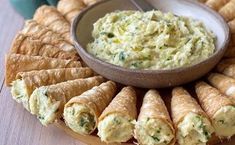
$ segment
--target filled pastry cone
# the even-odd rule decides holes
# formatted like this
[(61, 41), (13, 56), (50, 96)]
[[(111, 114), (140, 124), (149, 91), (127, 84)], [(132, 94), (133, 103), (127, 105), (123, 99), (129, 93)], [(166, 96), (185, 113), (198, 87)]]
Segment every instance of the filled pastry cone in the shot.
[(59, 12), (61, 12), (64, 17), (71, 23), (72, 23), (72, 22), (75, 17), (76, 16), (80, 13), (83, 8), (85, 8), (85, 5), (82, 0), (60, 0), (58, 3), (57, 8)]
[(166, 107), (158, 92), (155, 90), (149, 90), (144, 97), (143, 102), (138, 119), (138, 120), (135, 126), (135, 137), (140, 145), (174, 145), (175, 143), (175, 129), (174, 131), (173, 125)]
[(235, 18), (228, 23), (231, 31), (231, 33), (235, 34)]
[(206, 5), (213, 9), (217, 11), (221, 9), (219, 8), (221, 8), (231, 0), (207, 0), (206, 3)]
[(62, 43), (58, 43), (54, 45), (50, 43), (44, 43), (42, 40), (36, 39), (33, 37), (20, 33), (18, 34), (17, 34), (13, 42), (12, 46), (10, 50), (10, 53), (14, 53), (19, 54), (37, 56), (41, 56), (54, 58), (67, 59), (78, 60), (79, 58), (78, 54), (74, 48), (69, 45), (69, 47), (68, 47)]
[(91, 134), (96, 128), (98, 123), (98, 118), (101, 114), (102, 112), (108, 105), (110, 103), (116, 92), (116, 85), (113, 81), (109, 81), (97, 86), (93, 87), (92, 89), (85, 92), (79, 96), (73, 98), (67, 103), (66, 104), (64, 110), (64, 118), (67, 125), (74, 131), (80, 134), (85, 135)]
[(235, 17), (235, 0), (231, 0), (219, 10), (219, 13), (223, 16), (226, 21), (230, 21), (234, 19)]
[(235, 110), (234, 103), (229, 99), (223, 95), (216, 89), (204, 82), (198, 82), (196, 86), (196, 92), (199, 100), (202, 107), (210, 118), (215, 129), (217, 135), (221, 138), (229, 138), (235, 134), (235, 125), (234, 127), (235, 121)]
[(5, 67), (6, 65), (5, 74), (5, 81), (7, 86), (10, 86), (12, 82), (12, 81), (16, 80), (16, 77), (17, 73), (22, 72), (30, 71), (35, 70), (49, 69), (60, 68), (64, 68), (81, 67), (81, 63), (78, 61), (67, 60), (51, 58), (38, 56), (34, 56), (15, 54), (8, 54), (7, 56), (6, 54)]
[(28, 110), (29, 110), (29, 98), (33, 91), (37, 88), (41, 86), (45, 86), (62, 82), (69, 80), (73, 80), (75, 79), (91, 77), (93, 75), (93, 71), (89, 68), (60, 68), (62, 69), (57, 69), (41, 70), (37, 71), (21, 72), (17, 74), (16, 79), (17, 80), (13, 81), (11, 89), (11, 93), (13, 97), (18, 103), (22, 103), (24, 107)]
[(178, 87), (173, 89), (172, 94), (171, 106), (172, 112), (172, 116), (176, 131), (176, 135), (177, 141), (179, 145), (206, 145), (209, 140), (210, 140), (214, 130), (208, 117), (194, 98), (192, 98), (188, 92), (182, 88)]
[(98, 129), (98, 135), (101, 139), (101, 141), (103, 141), (107, 143), (118, 143), (125, 142), (132, 138), (133, 134), (134, 127), (134, 123), (136, 119), (137, 115), (136, 102), (136, 94), (135, 90), (131, 87), (124, 87), (117, 95), (103, 112), (99, 118)]
[(56, 84), (47, 86), (43, 86), (36, 89), (34, 91), (30, 97), (29, 104), (31, 113), (36, 115), (40, 121), (43, 125), (47, 125), (54, 122), (55, 120), (61, 118), (65, 103), (69, 101), (71, 98), (79, 95), (95, 86), (99, 85), (100, 84), (104, 81), (104, 78), (100, 76), (96, 76), (90, 78), (73, 80)]
[(34, 20), (27, 20), (25, 23), (24, 28), (19, 32), (21, 33), (28, 36), (32, 36), (32, 37), (40, 40), (44, 43), (50, 44), (55, 46), (65, 51), (74, 51), (75, 49), (75, 48), (71, 43), (67, 41), (62, 37), (61, 38), (60, 34), (53, 31), (47, 27), (43, 25), (40, 24)]
[(48, 6), (44, 5), (40, 7), (39, 7), (36, 11), (33, 19), (37, 21), (39, 24), (44, 25), (51, 29), (51, 30), (56, 32), (60, 34), (64, 39), (72, 44), (73, 43), (70, 37), (70, 25), (69, 23), (57, 9), (52, 6)]
[(235, 103), (235, 79), (232, 78), (221, 74), (215, 73), (211, 73), (208, 78), (208, 80), (211, 84), (213, 86), (226, 95), (230, 97), (230, 99), (232, 99)]
[(217, 66), (216, 68), (217, 72), (221, 73), (232, 78), (235, 78), (235, 59), (233, 63), (233, 61), (230, 61), (222, 60)]
[(83, 0), (84, 3), (88, 6), (92, 5), (101, 0)]

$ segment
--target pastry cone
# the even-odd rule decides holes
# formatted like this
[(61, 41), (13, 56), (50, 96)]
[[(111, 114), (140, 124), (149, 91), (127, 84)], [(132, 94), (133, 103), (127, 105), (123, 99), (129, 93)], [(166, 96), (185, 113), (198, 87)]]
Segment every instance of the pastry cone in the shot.
[(226, 21), (230, 21), (234, 19), (235, 17), (235, 0), (231, 0), (219, 10), (219, 13), (223, 16)]
[(66, 60), (51, 58), (44, 57), (38, 56), (32, 56), (16, 54), (8, 54), (6, 57), (6, 65), (5, 63), (6, 68), (5, 77), (6, 85), (9, 86), (12, 82), (12, 81), (16, 80), (16, 77), (17, 73), (22, 72), (30, 71), (35, 70), (49, 69), (60, 68), (64, 68), (81, 67), (81, 63), (78, 61)]
[(43, 86), (36, 89), (34, 91), (30, 97), (29, 104), (31, 113), (36, 115), (40, 121), (43, 125), (47, 125), (54, 122), (61, 117), (64, 107), (65, 103), (69, 101), (71, 98), (79, 95), (95, 86), (99, 85), (100, 84), (104, 81), (104, 78), (100, 76), (96, 76), (90, 78), (73, 80), (56, 84), (47, 86)]
[(235, 18), (228, 23), (231, 31), (231, 33), (235, 34)]
[(225, 57), (230, 58), (231, 57), (235, 57), (235, 46), (231, 46), (226, 50), (225, 55)]
[(173, 125), (166, 107), (158, 92), (155, 90), (151, 90), (146, 93), (143, 102), (138, 119), (138, 120), (135, 126), (135, 137), (140, 145), (174, 145), (175, 143), (175, 131), (173, 127)]
[(29, 103), (28, 105), (29, 98), (33, 91), (37, 88), (41, 86), (45, 86), (54, 84), (62, 82), (69, 80), (73, 80), (75, 79), (91, 77), (93, 75), (93, 71), (89, 68), (62, 68), (60, 69), (54, 69), (44, 70), (25, 72), (21, 72), (17, 74), (16, 79), (18, 80), (13, 81), (11, 89), (11, 93), (14, 99), (19, 103), (23, 103), (24, 107), (28, 110), (29, 110)]
[(217, 11), (221, 9), (219, 8), (221, 8), (231, 0), (208, 0), (207, 2), (206, 0), (206, 5), (213, 9)]
[(59, 12), (61, 12), (64, 17), (71, 23), (73, 21), (74, 17), (80, 13), (83, 8), (85, 8), (85, 5), (82, 0), (60, 0), (58, 3), (57, 8)]
[(36, 11), (33, 19), (37, 21), (39, 24), (44, 25), (51, 29), (51, 30), (56, 32), (60, 34), (64, 39), (72, 44), (73, 43), (70, 37), (70, 26), (69, 22), (65, 19), (59, 11), (57, 11), (57, 9), (51, 6), (48, 6), (44, 5), (40, 7), (36, 10)]
[(73, 98), (65, 105), (64, 112), (64, 118), (67, 125), (74, 131), (80, 134), (85, 135), (91, 134), (96, 128), (98, 123), (98, 118), (101, 114), (102, 112), (108, 105), (111, 101), (115, 94), (116, 90), (116, 85), (113, 81), (109, 81), (105, 83), (104, 83), (99, 86), (93, 87), (92, 89), (85, 92), (79, 96)]
[(136, 118), (137, 114), (136, 103), (136, 94), (135, 90), (131, 87), (126, 87), (121, 90), (121, 91), (112, 101), (109, 105), (103, 112), (99, 118), (98, 129), (98, 135), (101, 139), (103, 141), (107, 143), (118, 143), (125, 142), (132, 138), (134, 127), (134, 122)]
[(210, 118), (215, 129), (217, 135), (221, 138), (225, 137), (228, 138), (235, 134), (235, 125), (234, 127), (235, 121), (235, 110), (234, 103), (229, 99), (223, 95), (216, 89), (204, 82), (198, 82), (196, 86), (196, 92), (200, 103), (202, 107)]
[[(59, 43), (54, 45), (49, 43), (45, 43), (40, 40), (34, 38), (30, 36), (29, 36), (19, 33), (15, 38), (12, 45), (10, 52), (11, 53), (21, 54), (25, 55), (40, 56), (55, 58), (66, 59), (78, 60), (79, 58), (78, 54), (76, 50), (70, 47), (66, 47), (66, 45), (60, 44)], [(71, 44), (70, 46), (72, 46)], [(64, 47), (66, 48), (63, 48)]]
[(230, 63), (232, 62), (221, 61), (220, 65), (219, 63), (218, 66), (217, 65), (216, 69), (218, 72), (230, 77), (235, 79), (235, 62)]
[(208, 80), (212, 85), (213, 86), (226, 95), (230, 97), (230, 99), (232, 99), (235, 103), (235, 79), (234, 79), (230, 77), (228, 77), (224, 75), (216, 73), (211, 73), (208, 78)]
[(92, 5), (97, 2), (101, 0), (83, 0), (84, 3), (88, 6)]
[(188, 92), (182, 88), (178, 87), (173, 89), (172, 94), (171, 106), (172, 112), (172, 116), (176, 131), (176, 135), (177, 141), (179, 145), (195, 145), (202, 144), (206, 145), (214, 131), (214, 130), (210, 122), (208, 117), (194, 98), (192, 98)]

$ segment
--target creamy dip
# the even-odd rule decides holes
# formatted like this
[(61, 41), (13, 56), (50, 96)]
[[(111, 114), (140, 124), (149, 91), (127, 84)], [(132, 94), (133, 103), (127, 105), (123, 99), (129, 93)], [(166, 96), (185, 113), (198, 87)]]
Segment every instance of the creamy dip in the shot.
[(171, 13), (163, 13), (159, 11), (139, 12), (141, 11), (116, 11), (108, 14), (94, 23), (94, 28), (92, 34), (94, 41), (87, 45), (87, 51), (91, 54), (100, 59), (115, 65), (133, 69), (169, 69), (192, 65), (206, 59), (214, 53), (215, 49), (215, 38), (213, 34), (205, 28), (201, 22), (188, 17), (176, 16)]

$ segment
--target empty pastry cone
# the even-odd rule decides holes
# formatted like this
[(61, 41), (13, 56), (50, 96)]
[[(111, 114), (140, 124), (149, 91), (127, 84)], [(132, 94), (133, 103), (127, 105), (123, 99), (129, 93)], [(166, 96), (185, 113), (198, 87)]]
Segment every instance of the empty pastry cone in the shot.
[(70, 51), (75, 50), (75, 48), (72, 44), (67, 41), (62, 37), (61, 38), (60, 34), (53, 31), (47, 27), (38, 23), (34, 20), (27, 20), (25, 23), (24, 28), (19, 32), (25, 35), (32, 36), (34, 38), (41, 40), (42, 42), (56, 46), (59, 48), (60, 48), (65, 51)]
[(227, 62), (227, 63), (223, 61), (216, 67), (217, 72), (221, 73), (225, 75), (235, 79), (235, 62), (231, 63)]
[(219, 13), (223, 16), (226, 21), (230, 21), (234, 19), (235, 17), (235, 0), (231, 0), (219, 10)]
[(225, 53), (224, 57), (229, 58), (235, 57), (235, 46), (229, 46)]
[(199, 100), (200, 104), (209, 117), (213, 120), (214, 114), (222, 107), (230, 105), (233, 105), (233, 102), (225, 96), (222, 94), (216, 89), (204, 82), (200, 82), (196, 84), (195, 88), (197, 96)]
[(97, 2), (101, 0), (83, 0), (84, 3), (88, 6), (89, 6), (96, 3)]
[(211, 8), (217, 11), (221, 9), (219, 8), (221, 8), (231, 0), (207, 0), (205, 4)]
[(60, 13), (61, 11), (62, 16), (63, 15), (71, 24), (72, 22), (75, 17), (76, 16), (80, 13), (83, 8), (85, 8), (85, 5), (82, 0), (60, 0), (58, 3), (57, 8)]
[(5, 64), (6, 68), (5, 71), (5, 81), (7, 86), (10, 86), (11, 82), (15, 80), (16, 78), (17, 73), (22, 72), (36, 70), (49, 69), (60, 68), (64, 68), (81, 67), (81, 63), (79, 61), (67, 60), (51, 58), (38, 56), (32, 56), (16, 54), (8, 54), (6, 57)]
[[(91, 134), (96, 128), (98, 124), (98, 119), (102, 112), (108, 105), (110, 103), (116, 92), (116, 85), (114, 82), (110, 81), (104, 83), (99, 86), (93, 87), (92, 89), (85, 92), (79, 96), (73, 98), (67, 103), (66, 103), (64, 111), (66, 108), (70, 107), (75, 104), (85, 106), (89, 108), (89, 112), (87, 113), (91, 112), (94, 116), (95, 120), (95, 124), (94, 128), (87, 134)], [(66, 121), (66, 117), (64, 117), (65, 119), (65, 123)], [(73, 129), (72, 127), (71, 129)]]
[[(164, 102), (161, 97), (157, 90), (150, 90), (145, 94), (138, 118), (137, 122), (147, 119), (159, 119), (166, 123), (171, 129), (173, 134), (175, 134), (175, 131), (169, 114)], [(168, 144), (170, 145), (174, 145), (175, 143), (175, 138)], [(139, 140), (137, 135), (135, 135), (135, 137), (138, 141)], [(136, 134), (136, 131), (135, 132)]]
[(223, 93), (228, 96), (235, 101), (235, 79), (232, 78), (221, 74), (215, 73), (211, 73), (208, 78), (208, 80), (212, 85), (213, 86)]
[(16, 79), (19, 79), (24, 81), (29, 97), (35, 89), (41, 86), (46, 86), (58, 83), (63, 82), (70, 80), (74, 80), (77, 79), (90, 77), (93, 75), (93, 71), (89, 68), (62, 68), (58, 69), (52, 69), (35, 71), (23, 72), (18, 73), (16, 77)]
[(40, 40), (24, 34), (18, 33), (20, 34), (17, 34), (13, 42), (12, 46), (10, 50), (10, 53), (14, 53), (19, 54), (37, 56), (41, 56), (55, 58), (66, 59), (79, 60), (79, 58), (78, 54), (74, 48), (69, 44), (69, 47), (66, 46), (66, 43), (56, 43), (58, 44), (47, 43)]
[(195, 99), (184, 89), (180, 87), (176, 88), (174, 88), (172, 92), (171, 107), (172, 113), (172, 117), (174, 124), (176, 128), (176, 131), (178, 125), (184, 118), (187, 114), (191, 112), (194, 113), (198, 114), (202, 116), (207, 117), (207, 116)]
[[(66, 103), (67, 102), (73, 97), (80, 95), (84, 92), (104, 82), (104, 78), (100, 76), (96, 76), (94, 77), (82, 79), (78, 79), (64, 82), (52, 85), (47, 86), (43, 86), (36, 89), (30, 97), (30, 101), (29, 102), (31, 113), (36, 115), (40, 120), (43, 125), (47, 125), (54, 122), (55, 120), (60, 118), (62, 115), (63, 110)], [(56, 110), (52, 113), (50, 109), (54, 109), (55, 109)], [(54, 108), (54, 106), (51, 108), (51, 104), (57, 106)], [(45, 117), (41, 118), (42, 114)], [(43, 108), (46, 106), (47, 109)], [(50, 113), (51, 113), (50, 115), (46, 115)]]
[(232, 34), (233, 33), (234, 35), (235, 31), (235, 18), (228, 23), (230, 28)]
[(33, 19), (36, 20), (39, 24), (44, 25), (51, 29), (51, 30), (56, 32), (60, 34), (61, 34), (62, 37), (66, 39), (65, 40), (71, 43), (71, 44), (73, 43), (70, 37), (70, 25), (69, 23), (57, 9), (52, 6), (48, 6), (44, 5), (40, 7), (36, 10), (36, 11)]

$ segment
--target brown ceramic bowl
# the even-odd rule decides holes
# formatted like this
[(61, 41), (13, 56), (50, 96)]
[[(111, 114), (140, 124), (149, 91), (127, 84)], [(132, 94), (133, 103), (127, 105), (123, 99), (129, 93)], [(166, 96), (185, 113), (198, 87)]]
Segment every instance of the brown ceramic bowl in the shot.
[(215, 12), (202, 4), (195, 2), (191, 0), (148, 0), (155, 8), (164, 12), (172, 12), (177, 15), (184, 16), (188, 16), (202, 21), (208, 29), (212, 30), (217, 37), (216, 48), (216, 52), (210, 57), (206, 60), (197, 64), (190, 66), (167, 70), (137, 70), (129, 69), (117, 66), (103, 61), (93, 56), (86, 51), (86, 46), (88, 43), (93, 41), (91, 34), (93, 29), (93, 25), (98, 19), (102, 17), (106, 14), (113, 11), (118, 10), (136, 10), (137, 8), (132, 4), (130, 0), (108, 0), (99, 2), (92, 6), (86, 9), (77, 16), (74, 21), (72, 25), (72, 36), (76, 47), (81, 57), (86, 64), (99, 74), (109, 79), (126, 85), (130, 85), (145, 88), (163, 88), (165, 87), (181, 85), (197, 79), (201, 77), (210, 71), (220, 60), (223, 56), (228, 44), (230, 36), (229, 28), (223, 18)]

